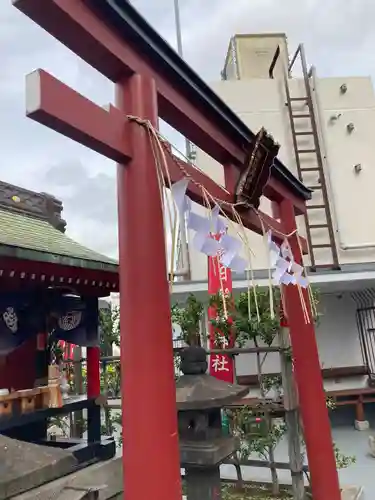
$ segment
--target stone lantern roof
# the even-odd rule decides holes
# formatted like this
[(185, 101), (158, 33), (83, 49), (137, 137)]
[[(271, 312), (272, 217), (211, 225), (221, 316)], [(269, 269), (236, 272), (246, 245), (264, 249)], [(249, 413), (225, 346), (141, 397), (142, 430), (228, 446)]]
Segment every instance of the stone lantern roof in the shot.
[(248, 393), (248, 388), (236, 384), (232, 384), (219, 380), (212, 376), (206, 373), (208, 367), (205, 350), (200, 347), (190, 347), (181, 353), (181, 370), (183, 374), (178, 380), (176, 384), (176, 396), (177, 408), (179, 411), (190, 410), (200, 410), (223, 407), (239, 399)]

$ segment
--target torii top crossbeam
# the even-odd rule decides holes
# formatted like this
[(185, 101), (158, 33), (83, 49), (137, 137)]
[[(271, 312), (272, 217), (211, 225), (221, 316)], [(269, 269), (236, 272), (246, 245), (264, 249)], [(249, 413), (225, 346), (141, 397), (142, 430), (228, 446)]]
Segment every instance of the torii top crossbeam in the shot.
[[(105, 0), (66, 1), (18, 0), (15, 5), (37, 23), (99, 71), (114, 82), (130, 74), (140, 73), (155, 80), (158, 97), (158, 116), (178, 130), (225, 167), (227, 190), (233, 193), (233, 168), (244, 163), (245, 154), (255, 136), (228, 106), (216, 95), (151, 27), (128, 2)], [(30, 104), (29, 116), (65, 134), (117, 161), (123, 161), (130, 153), (130, 144), (123, 141), (113, 142), (123, 136), (123, 115), (111, 108), (109, 113), (81, 96), (46, 74), (40, 73), (42, 96), (50, 96), (47, 102)], [(265, 196), (277, 202), (286, 197), (294, 203), (297, 215), (305, 211), (305, 201), (312, 194), (290, 172), (280, 161), (276, 160), (270, 180), (264, 192)], [(213, 196), (223, 200), (233, 200), (230, 194), (207, 177), (195, 170), (194, 177), (208, 188)], [(258, 218), (251, 212), (244, 216), (243, 222), (246, 227), (260, 233), (262, 229)], [(193, 200), (202, 203), (201, 193), (191, 184), (188, 193)], [(174, 165), (170, 165), (171, 174), (177, 181), (181, 174)], [(268, 221), (277, 231), (284, 232), (279, 222)], [(98, 127), (93, 140), (93, 128), (98, 121), (103, 124), (100, 133)], [(106, 20), (110, 29), (104, 29), (99, 17)], [(68, 107), (61, 109), (58, 105), (63, 99)], [(100, 31), (93, 29), (93, 25), (102, 27)]]
[[(246, 154), (255, 136), (148, 24), (128, 2), (123, 0), (14, 0), (15, 6), (96, 69), (115, 83), (117, 91), (116, 107), (112, 106), (107, 110), (96, 105), (40, 69), (28, 77), (28, 116), (118, 162), (119, 230), (122, 384), (123, 410), (123, 459), (125, 479), (124, 493), (127, 500), (146, 500), (152, 499), (181, 500), (172, 349), (171, 345), (169, 295), (165, 257), (164, 228), (159, 186), (147, 130), (127, 118), (131, 115), (138, 117), (156, 127), (159, 116), (225, 167), (226, 190), (189, 164), (184, 164), (184, 169), (214, 197), (230, 204), (234, 202), (234, 187)], [(286, 307), (295, 361), (295, 371), (315, 500), (339, 500), (339, 490), (313, 325), (305, 322), (297, 287), (286, 287)], [(262, 214), (263, 223), (271, 227), (278, 233), (290, 234), (296, 231), (295, 215), (305, 212), (305, 202), (311, 193), (277, 160), (263, 193), (277, 205), (277, 220)], [(253, 210), (240, 213), (244, 226), (259, 233), (263, 232), (261, 221)], [(174, 158), (168, 155), (168, 169), (173, 183), (184, 176)], [(191, 181), (187, 194), (195, 201), (203, 203), (201, 190)], [(289, 242), (297, 260), (301, 258), (297, 235)], [(144, 464), (151, 461), (152, 465), (145, 474)], [(226, 215), (234, 217), (229, 209)]]

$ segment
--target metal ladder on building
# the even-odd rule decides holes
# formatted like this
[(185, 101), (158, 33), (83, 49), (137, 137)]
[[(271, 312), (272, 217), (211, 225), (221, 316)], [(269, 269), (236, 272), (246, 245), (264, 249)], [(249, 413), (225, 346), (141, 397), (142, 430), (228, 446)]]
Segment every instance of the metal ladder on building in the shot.
[[(317, 123), (311, 91), (310, 80), (312, 72), (307, 70), (307, 64), (303, 45), (300, 43), (287, 69), (283, 65), (283, 73), (287, 108), (289, 116), (298, 177), (310, 190), (321, 193), (321, 203), (307, 204), (307, 211), (304, 216), (306, 229), (306, 237), (309, 249), (310, 261), (310, 270), (316, 272), (317, 268), (334, 269), (340, 268), (329, 200), (323, 164), (323, 157), (320, 146)], [(304, 96), (292, 97), (289, 79), (293, 66), (298, 58), (300, 59), (304, 84)], [(329, 250), (332, 262), (317, 265), (316, 252), (319, 248)], [(318, 173), (317, 183), (313, 184), (306, 183), (306, 173)], [(327, 233), (328, 241), (323, 243), (319, 241), (316, 235), (318, 230), (322, 230)], [(278, 47), (270, 68), (270, 77), (273, 78), (273, 70), (280, 54), (280, 48)], [(313, 211), (322, 216), (320, 223), (312, 223), (309, 216)], [(312, 137), (312, 145), (304, 148), (300, 145), (300, 139)], [(298, 131), (298, 125), (304, 118), (309, 125), (309, 130)], [(313, 166), (303, 166), (305, 158), (313, 161)], [(303, 109), (298, 111), (294, 108), (297, 103), (302, 104)]]

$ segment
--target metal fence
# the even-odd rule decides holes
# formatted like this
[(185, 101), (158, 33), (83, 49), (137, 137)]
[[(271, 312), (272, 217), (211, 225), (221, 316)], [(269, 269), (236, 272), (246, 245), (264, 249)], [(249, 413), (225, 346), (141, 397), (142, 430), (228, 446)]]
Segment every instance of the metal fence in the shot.
[(370, 377), (375, 379), (375, 289), (366, 289), (361, 291), (353, 292), (351, 295), (357, 305), (356, 318), (362, 355), (363, 361), (368, 370)]

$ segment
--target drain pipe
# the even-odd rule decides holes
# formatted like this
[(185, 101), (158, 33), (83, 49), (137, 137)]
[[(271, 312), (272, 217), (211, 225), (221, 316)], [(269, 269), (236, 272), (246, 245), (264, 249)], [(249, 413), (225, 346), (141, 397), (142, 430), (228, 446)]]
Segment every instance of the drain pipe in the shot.
[(340, 247), (344, 250), (350, 250), (371, 249), (375, 249), (375, 243), (364, 243), (362, 244), (352, 244), (348, 245), (344, 244), (340, 244)]
[[(339, 246), (343, 251), (354, 250), (375, 249), (375, 242), (372, 242), (360, 244), (347, 244), (341, 240), (340, 233), (339, 219), (337, 213), (335, 199), (336, 198), (331, 177), (330, 170), (327, 166), (329, 163), (327, 156), (327, 150), (324, 137), (323, 129), (321, 125), (321, 112), (320, 103), (316, 89), (316, 83), (317, 79), (316, 74), (316, 69), (313, 65), (311, 68), (311, 80), (313, 85), (315, 102), (320, 133), (320, 138), (323, 148), (324, 156), (323, 154), (325, 171), (322, 173), (327, 175), (333, 200), (332, 209), (334, 216), (336, 228), (335, 229)], [(335, 122), (342, 116), (340, 114), (332, 118), (331, 122)], [(361, 170), (357, 165), (353, 168), (358, 175)]]

